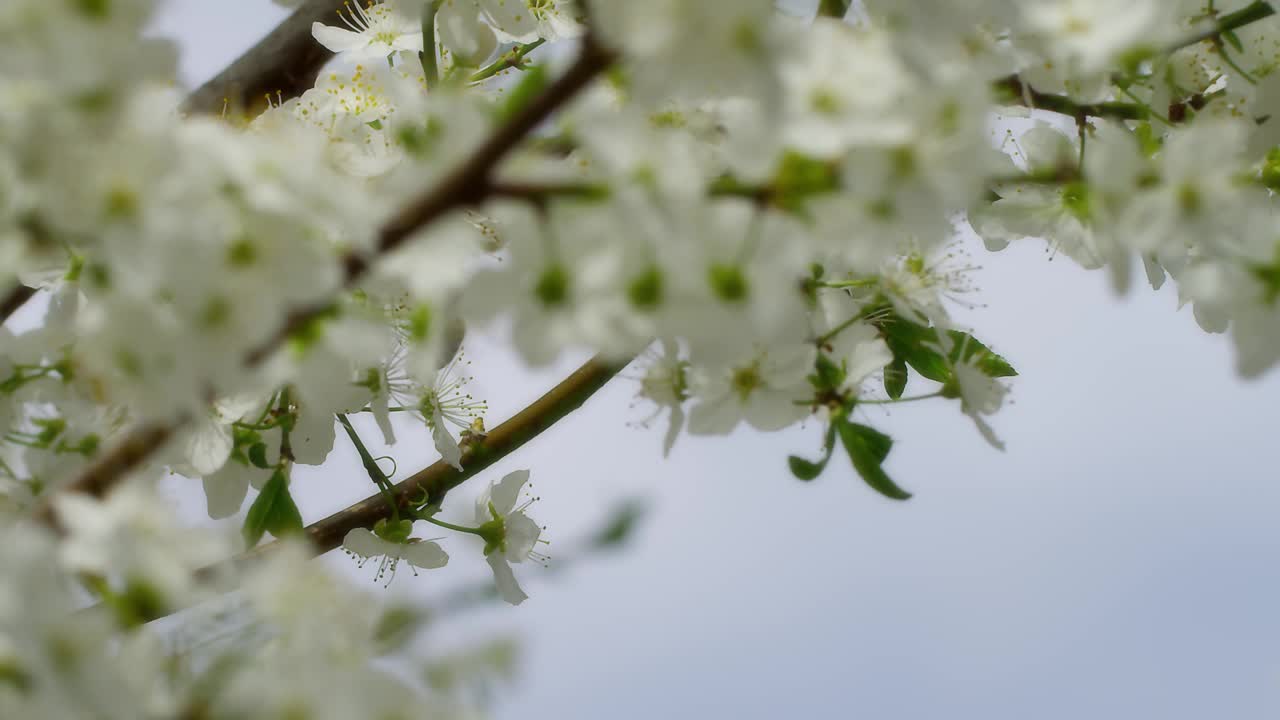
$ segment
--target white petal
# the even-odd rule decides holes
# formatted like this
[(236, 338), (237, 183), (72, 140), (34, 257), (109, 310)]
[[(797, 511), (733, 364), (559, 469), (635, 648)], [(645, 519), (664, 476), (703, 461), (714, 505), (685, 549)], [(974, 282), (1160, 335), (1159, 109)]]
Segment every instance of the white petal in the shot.
[(410, 542), (401, 551), (400, 556), (408, 563), (418, 568), (431, 569), (443, 567), (447, 564), (449, 558), (446, 552), (435, 542)]
[(253, 469), (233, 460), (228, 462), (221, 470), (203, 478), (202, 482), (207, 501), (207, 511), (210, 518), (221, 519), (232, 516), (239, 511), (246, 496)]
[(488, 556), (487, 560), (493, 572), (496, 586), (499, 593), (506, 602), (512, 605), (520, 605), (528, 596), (523, 591), (519, 585), (510, 566), (500, 553), (495, 552)]
[(294, 429), (290, 437), (292, 449), (297, 463), (309, 465), (322, 465), (333, 448), (335, 439), (335, 417), (327, 412), (309, 411), (304, 404), (301, 410)]
[(445, 422), (438, 409), (433, 413), (432, 428), (432, 436), (435, 447), (440, 454), (443, 460), (457, 469), (462, 470), (461, 460), (462, 452), (458, 442), (454, 439), (445, 426)]
[(216, 472), (224, 465), (232, 450), (233, 442), (229, 428), (210, 417), (205, 419), (188, 435), (185, 450), (186, 458), (198, 475), (205, 476)]
[(467, 65), (477, 65), (488, 57), (496, 47), (497, 39), (492, 29), (481, 21), (476, 7), (471, 3), (445, 3), (441, 8), (437, 17), (437, 27), (439, 40), (454, 56)]
[(394, 445), (396, 441), (394, 430), (391, 423), (389, 407), (389, 395), (385, 393), (380, 393), (373, 397), (371, 403), (372, 413), (377, 424), (383, 435), (385, 444), (390, 445)]
[(388, 554), (388, 542), (380, 538), (371, 531), (364, 528), (355, 528), (348, 532), (343, 541), (343, 547), (361, 557), (369, 558)]
[(508, 516), (506, 522), (506, 556), (509, 561), (517, 563), (524, 562), (535, 548), (542, 531), (541, 527), (529, 517), (522, 512), (515, 512)]
[(671, 407), (668, 429), (664, 436), (663, 451), (664, 458), (668, 457), (681, 430), (684, 424), (685, 418), (685, 413), (683, 407), (676, 405)]
[(692, 408), (689, 415), (688, 432), (693, 435), (721, 435), (730, 433), (741, 419), (741, 406), (731, 394), (727, 394), (720, 397), (708, 399), (699, 403)]
[(312, 34), (316, 41), (332, 52), (337, 53), (349, 52), (364, 48), (368, 43), (362, 34), (340, 28), (327, 26), (315, 21), (312, 27)]
[(530, 477), (530, 471), (526, 469), (511, 472), (494, 485), (491, 495), (491, 501), (498, 512), (505, 517), (515, 509), (521, 490)]

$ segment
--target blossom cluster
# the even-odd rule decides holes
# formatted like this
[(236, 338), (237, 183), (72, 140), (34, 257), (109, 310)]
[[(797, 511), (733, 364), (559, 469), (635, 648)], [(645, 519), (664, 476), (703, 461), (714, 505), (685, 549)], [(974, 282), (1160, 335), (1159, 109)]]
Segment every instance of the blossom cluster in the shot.
[[(469, 394), (463, 335), (492, 329), (534, 367), (586, 349), (612, 368), (639, 358), (639, 394), (666, 418), (665, 451), (681, 436), (781, 430), (809, 420), (822, 429), (820, 458), (790, 457), (792, 474), (812, 481), (840, 447), (869, 488), (892, 500), (911, 497), (883, 469), (893, 439), (859, 421), (861, 406), (931, 398), (954, 401), (991, 445), (1003, 447), (992, 424), (1017, 371), (951, 312), (973, 289), (963, 237), (971, 228), (992, 251), (1034, 237), (1089, 269), (1107, 267), (1122, 291), (1139, 264), (1154, 288), (1171, 279), (1205, 330), (1232, 333), (1240, 374), (1257, 376), (1280, 361), (1280, 214), (1280, 22), (1264, 0), (864, 0), (823, 0), (807, 13), (771, 0), (391, 0), (346, 3), (335, 19), (310, 28), (313, 41), (335, 56), (303, 93), (267, 95), (264, 107), (187, 108), (173, 87), (174, 47), (147, 34), (156, 0), (5, 0), (0, 22), (0, 322), (27, 299), (44, 314), (30, 330), (0, 329), (0, 713), (6, 717), (418, 717), (418, 695), (372, 666), (381, 630), (372, 604), (307, 564), (298, 544), (248, 569), (218, 564), (237, 549), (304, 529), (290, 484), (296, 465), (324, 465), (343, 432), (359, 453), (381, 516), (344, 532), (343, 547), (388, 578), (400, 563), (428, 571), (449, 562), (444, 544), (417, 536), (425, 525), (478, 538), (501, 598), (515, 605), (527, 598), (510, 564), (541, 560), (542, 528), (528, 515), (527, 470), (494, 481), (465, 524), (444, 520), (444, 483), (406, 494), (362, 440), (348, 416), (369, 415), (390, 448), (412, 418), (441, 454), (440, 472), (462, 481), (494, 460), (481, 402)], [(145, 621), (207, 599), (237, 583), (252, 621), (270, 630), (257, 647), (210, 651), (178, 670)], [(212, 519), (245, 514), (241, 540), (181, 528), (154, 485), (165, 472), (200, 480)], [(73, 614), (89, 594), (99, 610)]]

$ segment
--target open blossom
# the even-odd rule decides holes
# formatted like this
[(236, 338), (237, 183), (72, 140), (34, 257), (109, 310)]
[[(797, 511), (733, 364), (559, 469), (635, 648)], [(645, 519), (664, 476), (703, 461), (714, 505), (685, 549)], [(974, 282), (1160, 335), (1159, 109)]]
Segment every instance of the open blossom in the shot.
[(812, 370), (817, 350), (811, 343), (777, 346), (761, 349), (736, 362), (720, 367), (694, 366), (690, 372), (690, 391), (695, 403), (689, 415), (689, 432), (693, 434), (728, 434), (742, 421), (761, 431), (777, 430), (796, 422), (808, 413), (804, 401), (809, 388), (806, 378)]
[(312, 30), (314, 38), (326, 48), (352, 61), (381, 60), (396, 52), (422, 52), (423, 38), (420, 17), (416, 15), (422, 5), (421, 0), (384, 0), (376, 4), (368, 0), (363, 7), (360, 0), (351, 0), (344, 3), (347, 13), (338, 13), (346, 27), (337, 27), (314, 23)]
[(522, 563), (528, 560), (545, 561), (545, 557), (535, 550), (541, 540), (542, 528), (525, 513), (536, 498), (521, 500), (521, 493), (528, 482), (530, 474), (528, 470), (517, 470), (495, 482), (478, 497), (475, 504), (475, 520), (486, 542), (484, 552), (494, 576), (498, 592), (505, 601), (516, 606), (528, 597), (517, 581), (511, 567), (511, 563)]
[(362, 558), (361, 565), (372, 559), (378, 559), (377, 579), (388, 576), (388, 582), (393, 578), (398, 565), (402, 561), (415, 568), (434, 569), (446, 566), (449, 556), (434, 542), (411, 537), (413, 523), (408, 520), (392, 521), (380, 520), (373, 529), (357, 528), (348, 532), (343, 540), (343, 548), (351, 554)]

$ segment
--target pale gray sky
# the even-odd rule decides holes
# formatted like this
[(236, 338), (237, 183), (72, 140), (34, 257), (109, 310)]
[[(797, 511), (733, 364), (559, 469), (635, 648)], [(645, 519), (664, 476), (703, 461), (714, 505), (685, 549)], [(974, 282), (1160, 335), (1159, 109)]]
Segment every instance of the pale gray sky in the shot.
[[(1101, 277), (1028, 244), (995, 256), (975, 248), (982, 308), (963, 315), (1020, 369), (1012, 405), (993, 420), (1010, 448), (1003, 455), (990, 449), (951, 404), (905, 407), (867, 417), (898, 440), (888, 468), (916, 499), (896, 505), (872, 495), (839, 459), (818, 483), (802, 485), (786, 472), (785, 454), (815, 449), (818, 428), (767, 435), (742, 432), (724, 440), (681, 440), (669, 462), (660, 460), (660, 435), (627, 427), (644, 413), (628, 406), (635, 388), (623, 381), (491, 473), (529, 466), (543, 499), (538, 508), (554, 539), (568, 539), (595, 523), (614, 500), (642, 491), (652, 498), (652, 513), (638, 541), (623, 555), (594, 562), (547, 581), (521, 573), (533, 598), (522, 607), (481, 612), (448, 632), (444, 643), (489, 632), (517, 632), (528, 653), (519, 683), (499, 705), (499, 718), (621, 719), (667, 717), (1083, 718), (1265, 718), (1280, 713), (1280, 567), (1280, 487), (1275, 450), (1280, 373), (1247, 384), (1234, 378), (1228, 342), (1202, 333), (1170, 292), (1140, 288), (1119, 302)], [(280, 15), (268, 0), (173, 0), (162, 26), (183, 41), (185, 77), (202, 79), (248, 45)], [(492, 342), (477, 342), (479, 388), (490, 398), (496, 422), (555, 381), (562, 369), (530, 374)], [(309, 478), (325, 489), (302, 509), (311, 520), (368, 491), (354, 461)], [(455, 542), (453, 565), (441, 572), (399, 579), (391, 590), (426, 596), (486, 568)], [(403, 446), (396, 451), (402, 471), (416, 470), (427, 451)]]

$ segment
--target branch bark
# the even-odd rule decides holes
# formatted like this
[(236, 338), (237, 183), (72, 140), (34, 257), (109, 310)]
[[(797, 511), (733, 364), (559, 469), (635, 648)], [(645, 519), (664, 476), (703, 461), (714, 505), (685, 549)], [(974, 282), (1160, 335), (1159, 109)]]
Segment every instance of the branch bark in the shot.
[[(537, 400), (472, 444), (463, 452), (461, 471), (441, 460), (392, 487), (391, 494), (398, 508), (405, 509), (412, 500), (424, 499), (441, 504), (451, 490), (521, 447), (581, 406), (620, 372), (629, 362), (614, 363), (599, 357), (590, 360)], [(377, 521), (391, 516), (391, 507), (383, 493), (379, 492), (307, 527), (303, 533), (317, 554), (323, 554), (338, 547), (351, 529), (372, 527)], [(237, 565), (256, 561), (280, 549), (281, 541), (275, 541), (250, 551), (232, 560)]]
[(4, 324), (14, 313), (36, 294), (36, 290), (18, 283), (0, 298), (0, 327)]
[(318, 72), (333, 55), (311, 37), (311, 27), (314, 22), (333, 22), (333, 16), (343, 8), (345, 0), (307, 0), (297, 10), (252, 48), (217, 75), (192, 92), (183, 107), (190, 113), (218, 113), (228, 104), (234, 110), (255, 114), (266, 108), (266, 97), (289, 99), (299, 96), (313, 85)]

